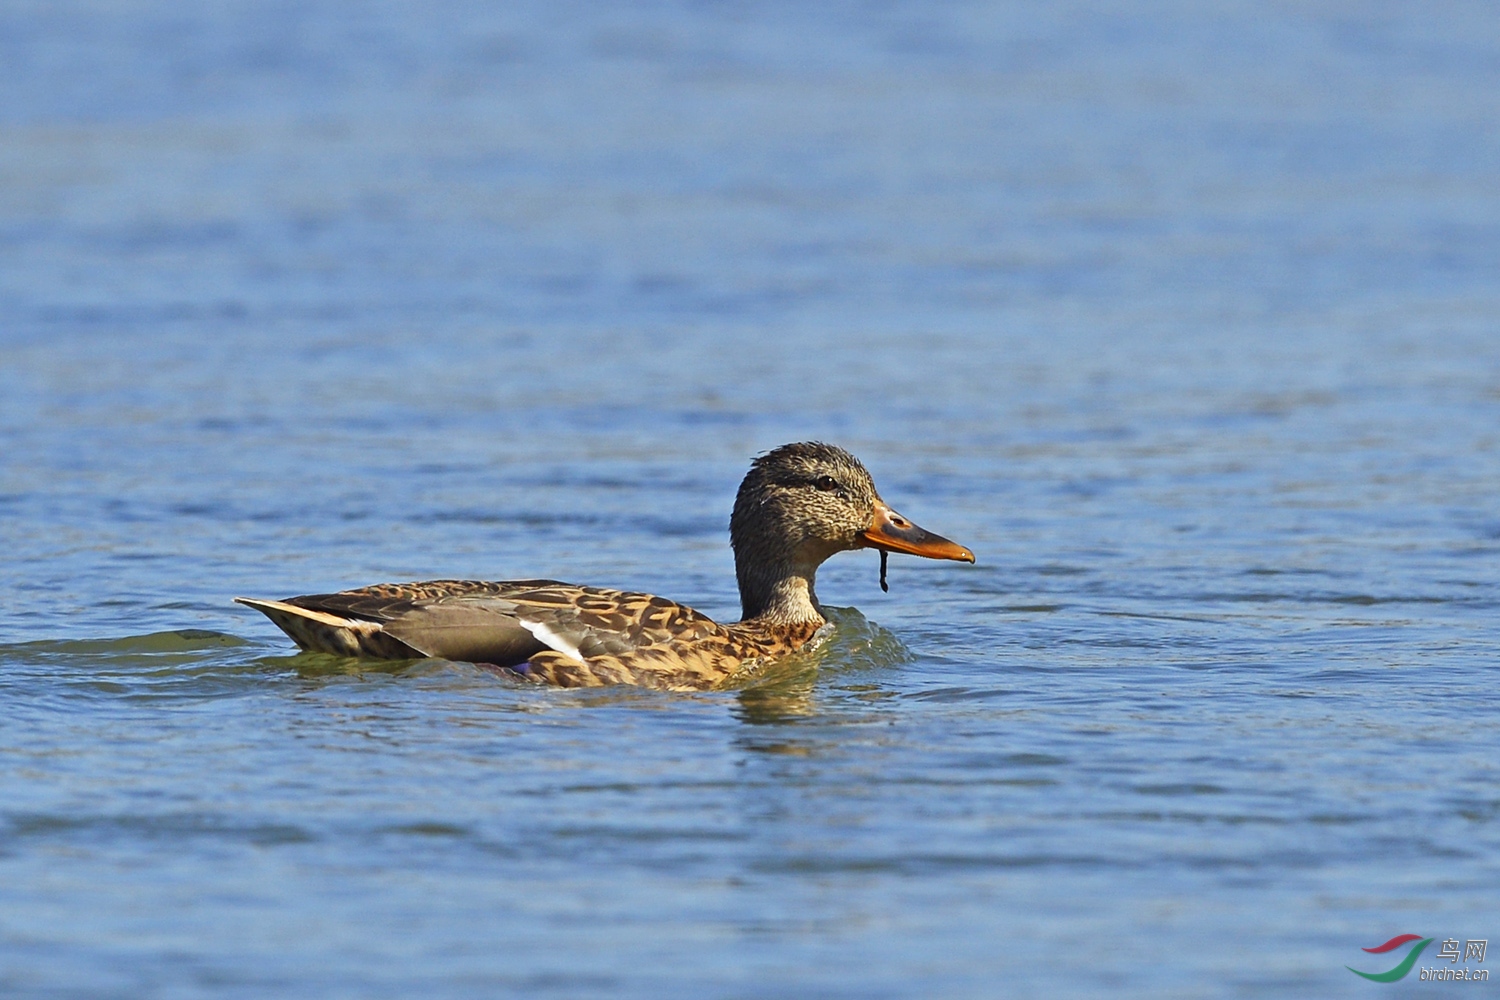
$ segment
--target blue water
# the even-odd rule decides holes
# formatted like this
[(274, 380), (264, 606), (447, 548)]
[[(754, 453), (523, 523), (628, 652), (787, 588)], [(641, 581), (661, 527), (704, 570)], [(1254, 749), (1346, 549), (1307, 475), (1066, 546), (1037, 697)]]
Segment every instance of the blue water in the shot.
[[(1382, 972), (1400, 958), (1361, 952), (1399, 933), (1488, 940), (1500, 926), (1500, 129), (1500, 20), (1487, 4), (648, 5), (61, 2), (0, 7), (0, 993), (21, 997), (1347, 997), (1469, 987), (1365, 983), (1343, 967)], [(752, 454), (812, 437), (853, 449), (897, 510), (976, 551), (976, 567), (893, 557), (887, 596), (872, 552), (836, 556), (819, 577), (820, 598), (843, 609), (833, 644), (735, 692), (543, 691), (446, 661), (382, 666), (302, 653), (233, 595), (277, 597), (404, 579), (546, 577), (661, 593), (728, 620), (739, 610), (726, 532), (730, 502)]]

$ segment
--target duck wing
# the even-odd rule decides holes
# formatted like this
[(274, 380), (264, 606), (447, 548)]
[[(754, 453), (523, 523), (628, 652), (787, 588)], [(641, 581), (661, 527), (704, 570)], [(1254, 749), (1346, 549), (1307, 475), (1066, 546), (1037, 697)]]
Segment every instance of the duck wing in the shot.
[[(442, 580), (400, 584), (384, 584), (331, 594), (300, 596), (277, 602), (241, 600), (265, 613), (302, 645), (345, 653), (353, 642), (358, 654), (400, 658), (413, 654), (514, 667), (549, 649), (577, 662), (600, 656), (627, 656), (645, 648), (681, 640), (693, 641), (724, 633), (724, 628), (693, 609), (654, 595), (572, 585), (549, 580), (487, 581)], [(328, 644), (303, 642), (309, 630), (339, 630)]]

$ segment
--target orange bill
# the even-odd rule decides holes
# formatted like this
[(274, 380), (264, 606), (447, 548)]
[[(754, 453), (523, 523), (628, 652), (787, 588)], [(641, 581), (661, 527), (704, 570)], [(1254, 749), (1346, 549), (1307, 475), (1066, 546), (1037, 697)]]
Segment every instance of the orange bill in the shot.
[(888, 507), (883, 502), (877, 501), (870, 526), (859, 535), (866, 545), (890, 552), (901, 552), (930, 558), (972, 562), (976, 559), (970, 550), (947, 539), (924, 530)]

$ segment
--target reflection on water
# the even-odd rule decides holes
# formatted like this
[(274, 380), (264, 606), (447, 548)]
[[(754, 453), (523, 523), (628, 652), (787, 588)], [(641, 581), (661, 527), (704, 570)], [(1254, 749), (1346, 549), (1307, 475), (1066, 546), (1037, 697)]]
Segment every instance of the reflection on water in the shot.
[[(748, 724), (782, 724), (818, 714), (818, 691), (827, 698), (830, 682), (838, 693), (857, 691), (859, 697), (874, 697), (879, 685), (850, 685), (847, 680), (861, 672), (881, 673), (911, 661), (913, 657), (895, 634), (866, 619), (856, 608), (823, 608), (833, 627), (827, 639), (814, 649), (786, 657), (760, 669), (739, 682), (737, 717)], [(837, 698), (840, 712), (848, 702), (847, 696)]]
[(800, 662), (788, 668), (778, 667), (753, 686), (742, 688), (737, 692), (737, 717), (748, 724), (774, 724), (788, 722), (815, 714), (814, 689), (818, 676), (816, 658), (822, 658), (820, 653), (811, 653), (797, 657)]

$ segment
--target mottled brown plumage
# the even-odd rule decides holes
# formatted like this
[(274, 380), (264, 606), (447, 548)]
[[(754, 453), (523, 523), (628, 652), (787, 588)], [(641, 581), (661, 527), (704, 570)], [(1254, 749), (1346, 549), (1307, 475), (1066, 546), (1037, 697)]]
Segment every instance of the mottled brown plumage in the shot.
[(826, 623), (812, 586), (818, 565), (835, 552), (864, 547), (973, 562), (970, 551), (916, 527), (884, 506), (865, 467), (844, 450), (817, 442), (787, 445), (756, 458), (739, 491), (730, 524), (743, 612), (740, 623), (720, 624), (686, 606), (656, 596), (538, 580), (492, 582), (449, 580), (377, 585), (354, 590), (275, 601), (235, 599), (266, 614), (302, 648), (343, 655), (390, 659), (434, 657), (497, 665), (532, 680), (570, 687), (630, 684), (673, 690), (706, 690), (767, 661), (807, 647)]

